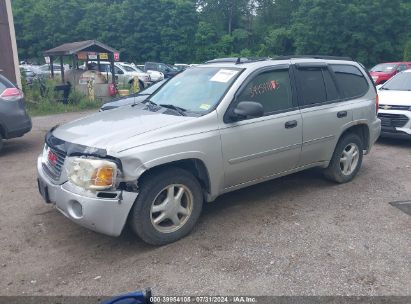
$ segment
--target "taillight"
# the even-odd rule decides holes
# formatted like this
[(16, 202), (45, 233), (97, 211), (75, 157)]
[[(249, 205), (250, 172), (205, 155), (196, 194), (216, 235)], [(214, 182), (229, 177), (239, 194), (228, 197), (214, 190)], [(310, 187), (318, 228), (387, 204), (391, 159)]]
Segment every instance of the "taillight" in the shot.
[(7, 101), (10, 101), (18, 99), (25, 97), (24, 96), (22, 91), (16, 88), (7, 88), (0, 94), (0, 98)]
[(380, 95), (376, 94), (376, 102), (375, 100), (376, 106), (376, 114), (378, 114), (379, 106), (379, 96)]

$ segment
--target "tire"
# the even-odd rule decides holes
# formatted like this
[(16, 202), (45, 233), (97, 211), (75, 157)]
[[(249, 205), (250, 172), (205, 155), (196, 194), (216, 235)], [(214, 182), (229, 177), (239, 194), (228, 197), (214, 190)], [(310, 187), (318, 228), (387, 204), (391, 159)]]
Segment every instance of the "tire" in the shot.
[[(353, 133), (350, 133), (343, 136), (339, 141), (336, 147), (333, 155), (329, 165), (324, 171), (324, 176), (328, 179), (335, 182), (340, 183), (346, 183), (352, 180), (357, 174), (360, 169), (362, 164), (363, 154), (363, 144), (361, 138), (357, 135)], [(359, 154), (355, 154), (356, 151)], [(345, 157), (345, 161), (343, 160)]]
[[(129, 220), (132, 229), (144, 242), (154, 245), (163, 245), (174, 242), (182, 238), (191, 232), (201, 213), (203, 201), (202, 189), (197, 179), (188, 171), (178, 168), (168, 168), (168, 169), (151, 174), (142, 180), (139, 193), (132, 209)], [(185, 210), (184, 213), (179, 213), (180, 210)], [(181, 200), (178, 199), (180, 193)], [(176, 224), (179, 220), (181, 224)]]

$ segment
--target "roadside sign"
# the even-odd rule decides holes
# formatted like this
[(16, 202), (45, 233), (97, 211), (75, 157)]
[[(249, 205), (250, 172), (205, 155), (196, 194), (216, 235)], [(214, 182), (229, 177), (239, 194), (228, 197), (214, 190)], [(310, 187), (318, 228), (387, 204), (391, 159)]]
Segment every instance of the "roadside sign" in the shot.
[(114, 55), (114, 61), (119, 61), (120, 60), (120, 56), (118, 52), (115, 52)]
[(101, 53), (99, 54), (100, 60), (108, 60), (108, 54), (106, 53)]
[(92, 60), (97, 60), (97, 54), (95, 53), (89, 53), (88, 56), (89, 59)]
[(80, 52), (77, 54), (77, 58), (80, 60), (87, 60), (87, 53), (85, 52)]

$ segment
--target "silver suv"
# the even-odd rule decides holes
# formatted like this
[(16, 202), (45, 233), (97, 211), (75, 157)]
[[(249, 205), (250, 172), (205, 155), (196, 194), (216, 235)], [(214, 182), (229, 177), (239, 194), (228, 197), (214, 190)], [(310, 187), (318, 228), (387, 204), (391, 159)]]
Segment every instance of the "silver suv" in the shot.
[(360, 169), (364, 154), (368, 153), (380, 134), (381, 124), (377, 116), (377, 95), (372, 81), (362, 66), (354, 61), (332, 58), (312, 58), (281, 58), (274, 60), (219, 59), (188, 69), (171, 79), (147, 100), (110, 111), (101, 112), (53, 129), (47, 135), (44, 150), (38, 159), (38, 183), (40, 192), (46, 202), (54, 204), (66, 217), (83, 226), (111, 236), (119, 236), (127, 221), (135, 233), (147, 243), (159, 245), (176, 241), (189, 233), (200, 216), (203, 202), (211, 202), (221, 194), (313, 167), (322, 167), (326, 177), (338, 183), (344, 183), (353, 179)]

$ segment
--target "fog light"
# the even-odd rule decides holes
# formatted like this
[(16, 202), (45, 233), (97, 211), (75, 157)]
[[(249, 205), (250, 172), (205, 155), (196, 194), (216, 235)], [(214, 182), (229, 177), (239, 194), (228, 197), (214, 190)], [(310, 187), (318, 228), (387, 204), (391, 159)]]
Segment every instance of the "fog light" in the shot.
[(82, 206), (78, 201), (70, 201), (68, 211), (71, 216), (76, 219), (79, 219), (83, 217), (83, 213)]

